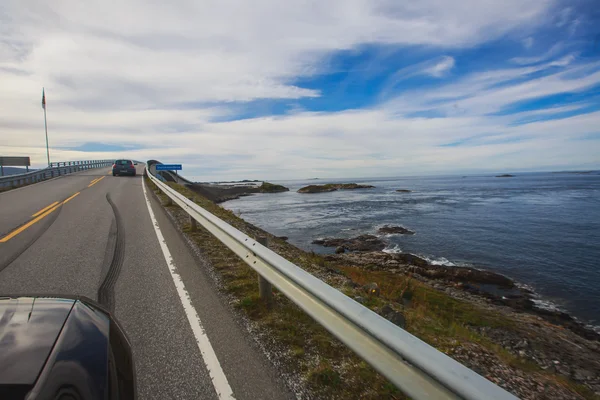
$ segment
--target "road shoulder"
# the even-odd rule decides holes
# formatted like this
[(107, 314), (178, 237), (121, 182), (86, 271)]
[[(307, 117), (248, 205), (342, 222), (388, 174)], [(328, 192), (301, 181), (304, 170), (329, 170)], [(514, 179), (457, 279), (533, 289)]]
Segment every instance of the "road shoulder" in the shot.
[(198, 315), (203, 324), (221, 365), (237, 399), (281, 399), (294, 398), (281, 379), (280, 375), (258, 347), (248, 332), (236, 318), (230, 305), (220, 293), (207, 267), (207, 261), (198, 253), (194, 251), (181, 232), (174, 224), (174, 220), (161, 205), (151, 189), (147, 187), (153, 210), (168, 247)]

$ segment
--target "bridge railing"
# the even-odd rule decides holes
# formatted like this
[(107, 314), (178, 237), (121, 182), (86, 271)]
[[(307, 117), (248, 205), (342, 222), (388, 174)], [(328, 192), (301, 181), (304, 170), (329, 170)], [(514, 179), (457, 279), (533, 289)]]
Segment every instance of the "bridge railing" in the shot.
[(41, 169), (21, 174), (8, 175), (0, 177), (0, 188), (17, 187), (29, 184), (80, 171), (95, 168), (100, 168), (110, 166), (113, 164), (114, 160), (88, 160), (84, 161), (53, 162), (48, 167)]
[(406, 394), (415, 399), (469, 399), (473, 400), (512, 399), (516, 397), (367, 308), (285, 259), (254, 239), (241, 232), (201, 207), (155, 177), (152, 173), (148, 173), (149, 178), (169, 199), (188, 213), (193, 227), (198, 223), (218, 239), (259, 274), (259, 279), (271, 284), (388, 379)]

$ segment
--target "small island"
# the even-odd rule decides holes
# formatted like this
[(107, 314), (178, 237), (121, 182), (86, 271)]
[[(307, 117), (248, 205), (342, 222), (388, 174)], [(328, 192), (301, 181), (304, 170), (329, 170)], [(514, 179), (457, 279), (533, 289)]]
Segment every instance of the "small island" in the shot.
[(413, 191), (406, 189), (397, 189), (396, 192), (403, 193), (410, 193)]
[(258, 192), (263, 193), (277, 193), (289, 191), (289, 188), (282, 186), (283, 185), (274, 184), (267, 182), (263, 182), (261, 186), (258, 187)]
[(314, 185), (310, 185), (302, 188), (298, 190), (298, 193), (317, 193), (330, 192), (340, 190), (368, 189), (373, 188), (375, 186), (367, 185), (362, 185), (354, 183), (349, 183), (345, 184), (334, 184)]
[(498, 175), (495, 177), (500, 178), (510, 178), (515, 177), (515, 175), (507, 174), (501, 174), (503, 175)]

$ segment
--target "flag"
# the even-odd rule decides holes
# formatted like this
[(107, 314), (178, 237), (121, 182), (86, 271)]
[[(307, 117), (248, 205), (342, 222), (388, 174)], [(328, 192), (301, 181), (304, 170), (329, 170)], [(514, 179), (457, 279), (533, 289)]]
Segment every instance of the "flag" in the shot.
[(43, 109), (46, 109), (46, 105), (45, 92), (43, 88), (42, 99), (42, 105)]

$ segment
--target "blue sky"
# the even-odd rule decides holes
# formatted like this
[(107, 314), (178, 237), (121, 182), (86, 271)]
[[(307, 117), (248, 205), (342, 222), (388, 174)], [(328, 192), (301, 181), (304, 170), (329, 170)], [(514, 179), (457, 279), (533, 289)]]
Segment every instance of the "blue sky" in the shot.
[(46, 87), (52, 160), (128, 157), (183, 163), (186, 175), (198, 179), (277, 179), (315, 177), (349, 177), (600, 168), (600, 9), (594, 1), (508, 0), (502, 2), (469, 0), (405, 2), (396, 0), (288, 1), (261, 0), (256, 2), (178, 0), (167, 5), (128, 0), (115, 5), (67, 0), (52, 4), (41, 2), (32, 8), (17, 0), (0, 3), (0, 152), (4, 155), (30, 155), (36, 164), (44, 163), (43, 116), (40, 104), (41, 86)]

